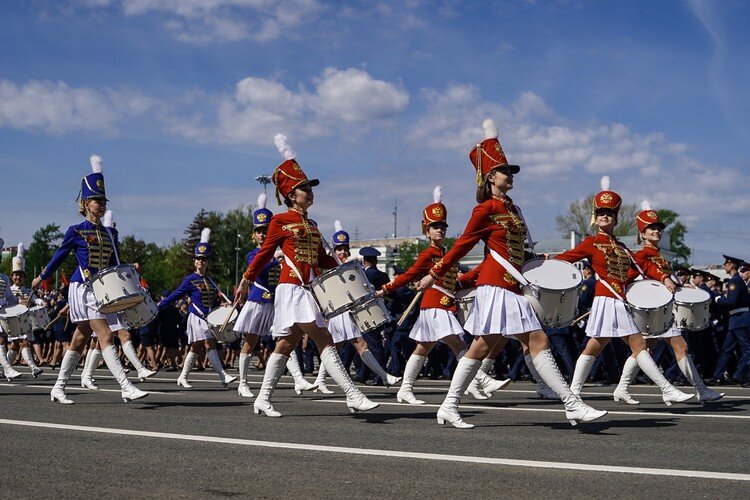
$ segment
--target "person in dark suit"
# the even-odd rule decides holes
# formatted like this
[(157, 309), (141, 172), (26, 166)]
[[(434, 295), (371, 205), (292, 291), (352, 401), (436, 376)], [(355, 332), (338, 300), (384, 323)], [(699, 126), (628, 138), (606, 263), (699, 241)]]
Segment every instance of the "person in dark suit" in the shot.
[[(372, 247), (363, 247), (359, 251), (368, 281), (372, 284), (375, 290), (380, 290), (383, 285), (387, 284), (390, 280), (389, 276), (384, 272), (377, 269), (378, 257), (382, 254), (378, 250)], [(383, 327), (362, 334), (367, 344), (369, 350), (380, 365), (384, 367), (386, 362), (385, 353), (383, 346)], [(354, 379), (364, 381), (370, 385), (382, 385), (383, 381), (377, 376), (363, 363), (362, 363)]]

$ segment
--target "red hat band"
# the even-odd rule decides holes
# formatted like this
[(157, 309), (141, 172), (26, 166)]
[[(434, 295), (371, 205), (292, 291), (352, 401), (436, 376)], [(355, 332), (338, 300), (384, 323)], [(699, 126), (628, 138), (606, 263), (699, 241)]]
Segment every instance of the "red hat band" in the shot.
[(473, 148), (470, 153), (469, 157), (477, 173), (477, 185), (480, 186), (486, 176), (495, 168), (508, 165), (507, 159), (497, 138), (491, 138), (485, 140)]
[(443, 203), (437, 202), (439, 203), (433, 203), (429, 205), (423, 210), (422, 219), (422, 225), (424, 232), (430, 224), (437, 223), (447, 223), (447, 209)]
[(639, 213), (636, 218), (637, 222), (638, 232), (643, 233), (648, 226), (653, 225), (658, 225), (662, 230), (665, 226), (660, 220), (657, 212), (651, 209), (647, 209), (649, 210), (644, 210)]
[(282, 199), (287, 197), (298, 186), (308, 181), (307, 176), (294, 158), (283, 162), (276, 168), (273, 174), (272, 179), (276, 187), (275, 193), (278, 204), (281, 205)]
[(600, 192), (595, 196), (593, 202), (595, 212), (598, 209), (610, 209), (618, 213), (621, 205), (622, 199), (617, 193), (613, 191), (606, 190)]

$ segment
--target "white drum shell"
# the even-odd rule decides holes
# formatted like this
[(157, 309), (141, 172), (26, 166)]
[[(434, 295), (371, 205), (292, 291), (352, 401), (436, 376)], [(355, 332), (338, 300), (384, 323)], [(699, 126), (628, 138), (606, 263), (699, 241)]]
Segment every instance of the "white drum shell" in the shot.
[(345, 311), (349, 311), (362, 302), (372, 298), (374, 291), (366, 276), (362, 264), (358, 261), (349, 261), (316, 277), (311, 283), (311, 290), (319, 305), (323, 315), (327, 320)]
[(29, 314), (32, 327), (33, 330), (42, 330), (50, 323), (50, 319), (47, 307), (43, 306), (36, 306), (29, 309)]
[(701, 331), (709, 327), (710, 321), (709, 305), (711, 300), (710, 294), (704, 290), (698, 288), (694, 289), (690, 288), (681, 288), (675, 293), (674, 300), (674, 320), (675, 324), (678, 328), (690, 331)]
[(365, 302), (357, 306), (350, 311), (353, 321), (362, 334), (378, 328), (393, 320), (382, 299), (376, 298)]
[[(236, 321), (239, 315), (238, 311), (230, 305), (225, 305), (212, 309), (206, 317), (206, 321), (210, 328), (216, 340), (223, 343), (230, 343), (236, 340), (240, 337), (240, 333), (233, 330)], [(231, 310), (231, 315), (222, 333), (220, 330)]]
[(32, 328), (29, 310), (26, 306), (19, 304), (18, 305), (10, 306), (0, 309), (0, 327), (5, 334), (9, 337), (17, 338), (20, 337), (24, 338), (32, 332)]
[(527, 261), (523, 266), (521, 271), (525, 278), (529, 281), (529, 285), (522, 286), (522, 292), (529, 301), (543, 326), (557, 328), (568, 326), (578, 315), (578, 300), (583, 277), (579, 269), (569, 263), (561, 260), (537, 258)]
[(152, 322), (156, 317), (158, 313), (158, 306), (151, 297), (147, 294), (142, 302), (130, 308), (120, 312), (118, 314), (121, 320), (131, 328), (140, 328)]
[(100, 271), (90, 279), (89, 284), (96, 299), (98, 311), (103, 314), (119, 312), (134, 306), (144, 300), (146, 293), (141, 287), (139, 275), (133, 266), (128, 264), (122, 264), (104, 269)]
[(476, 294), (476, 288), (470, 288), (468, 289), (459, 290), (455, 295), (456, 316), (459, 322), (462, 326), (465, 325), (467, 319), (474, 305)]
[(636, 325), (643, 336), (650, 336), (662, 334), (672, 326), (674, 319), (673, 304), (674, 298), (665, 285), (655, 280), (642, 280), (632, 283), (626, 290), (627, 307)]

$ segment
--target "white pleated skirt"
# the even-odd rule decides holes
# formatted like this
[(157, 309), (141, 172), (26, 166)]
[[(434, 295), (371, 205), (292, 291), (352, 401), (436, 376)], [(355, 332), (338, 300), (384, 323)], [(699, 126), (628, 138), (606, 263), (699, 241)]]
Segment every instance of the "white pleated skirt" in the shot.
[(188, 316), (186, 332), (187, 333), (188, 341), (191, 344), (195, 342), (214, 338), (213, 334), (207, 322), (202, 318), (192, 312), (190, 312)]
[(332, 336), (334, 343), (342, 342), (362, 337), (361, 332), (355, 324), (349, 312), (345, 312), (333, 317), (328, 322), (328, 329)]
[(473, 307), (464, 326), (467, 332), (475, 336), (494, 334), (501, 334), (505, 336), (512, 336), (537, 330), (541, 330), (541, 325), (530, 303), (526, 297), (500, 287), (491, 285), (483, 285), (478, 287)]
[(78, 282), (72, 282), (69, 286), (68, 299), (70, 320), (74, 323), (78, 323), (88, 321), (94, 319), (105, 319), (109, 325), (117, 324), (119, 321), (116, 313), (107, 314), (103, 314), (98, 311), (95, 298), (93, 292), (86, 284)]
[(314, 322), (318, 327), (325, 328), (326, 323), (318, 305), (310, 291), (299, 285), (285, 283), (277, 286), (274, 303), (274, 320), (272, 329), (272, 333), (274, 337), (286, 336), (290, 334), (290, 328), (296, 323), (310, 323)]
[(463, 335), (463, 329), (454, 314), (450, 311), (438, 308), (422, 309), (409, 335), (414, 340), (418, 342), (436, 342), (445, 337), (452, 335)]
[(250, 333), (261, 336), (270, 335), (274, 320), (274, 302), (257, 302), (248, 300), (244, 305), (234, 325), (234, 330), (243, 334)]
[(586, 329), (586, 335), (590, 337), (624, 337), (640, 332), (632, 317), (627, 310), (623, 301), (611, 297), (595, 296), (593, 302)]

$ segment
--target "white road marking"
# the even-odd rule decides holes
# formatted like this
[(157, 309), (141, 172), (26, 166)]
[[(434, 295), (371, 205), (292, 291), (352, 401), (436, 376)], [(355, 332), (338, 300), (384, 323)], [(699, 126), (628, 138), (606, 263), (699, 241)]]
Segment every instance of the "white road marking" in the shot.
[[(98, 390), (90, 390), (85, 388), (68, 385), (65, 389), (66, 393), (73, 391), (85, 393), (106, 392), (112, 392), (121, 393), (121, 389), (105, 389), (100, 387)], [(30, 388), (35, 388), (51, 390), (53, 386), (51, 385), (23, 384), (0, 383), (0, 387)], [(164, 392), (147, 390), (148, 394), (171, 395), (175, 393)]]
[(297, 443), (252, 440), (233, 438), (156, 432), (51, 423), (0, 419), (0, 424), (104, 434), (145, 437), (185, 441), (203, 442), (267, 448), (333, 453), (369, 456), (403, 458), (464, 463), (470, 463), (550, 469), (664, 476), (741, 481), (750, 481), (750, 474), (694, 470), (682, 470), (659, 468), (627, 467), (612, 465), (523, 460), (477, 456), (452, 455), (377, 449), (343, 447)]

